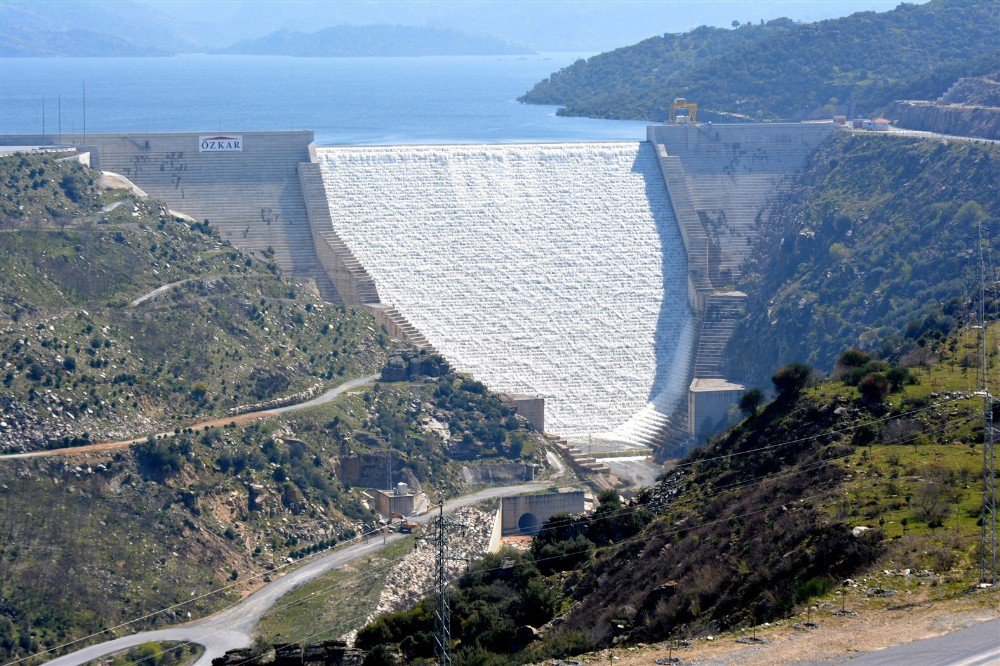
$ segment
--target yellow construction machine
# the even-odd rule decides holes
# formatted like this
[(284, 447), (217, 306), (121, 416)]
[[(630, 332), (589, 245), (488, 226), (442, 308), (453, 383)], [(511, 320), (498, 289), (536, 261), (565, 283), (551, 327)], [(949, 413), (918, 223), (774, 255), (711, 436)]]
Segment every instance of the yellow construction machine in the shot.
[[(697, 115), (697, 103), (688, 103), (684, 97), (676, 97), (669, 108), (669, 120), (670, 124), (683, 124), (688, 123), (695, 124)], [(678, 114), (678, 110), (686, 110), (687, 113)], [(679, 117), (687, 117), (687, 120), (678, 121)]]

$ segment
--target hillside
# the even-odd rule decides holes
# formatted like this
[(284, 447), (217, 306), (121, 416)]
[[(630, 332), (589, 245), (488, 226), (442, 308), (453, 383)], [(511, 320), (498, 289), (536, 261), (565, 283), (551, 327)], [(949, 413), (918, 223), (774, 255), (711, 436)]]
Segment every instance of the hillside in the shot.
[[(449, 374), (364, 388), (321, 407), (247, 425), (221, 427), (195, 433), (182, 430), (176, 437), (146, 442), (121, 451), (0, 461), (0, 657), (4, 662), (127, 622), (133, 623), (96, 640), (204, 616), (229, 605), (280, 574), (288, 562), (320, 552), (373, 528), (377, 519), (361, 489), (368, 487), (384, 488), (389, 484), (387, 458), (391, 455), (392, 483), (402, 481), (447, 498), (466, 490), (460, 467), (511, 461), (538, 462), (539, 436), (478, 383)], [(181, 603), (163, 614), (146, 615)]]
[(38, 449), (142, 435), (186, 425), (200, 418), (233, 414), (276, 400), (295, 400), (352, 377), (377, 373), (387, 359), (387, 339), (369, 316), (332, 307), (283, 276), (268, 255), (253, 257), (213, 239), (210, 224), (190, 224), (173, 218), (155, 201), (137, 199), (121, 190), (99, 190), (95, 173), (73, 161), (57, 162), (51, 157), (21, 156), (0, 159), (0, 349), (5, 420), (0, 425), (0, 452)]
[(1000, 195), (1000, 148), (995, 144), (919, 139), (841, 132), (818, 150), (784, 197), (775, 203), (738, 287), (749, 294), (746, 316), (740, 321), (728, 350), (734, 376), (763, 384), (778, 365), (799, 360), (829, 371), (839, 351), (850, 346), (882, 351), (886, 356), (908, 352), (924, 333), (950, 329), (967, 311), (979, 274), (977, 222), (984, 223), (994, 255), (1000, 250)]
[(244, 40), (217, 52), (225, 54), (305, 56), (323, 57), (422, 56), (492, 55), (516, 55), (532, 53), (530, 49), (516, 46), (499, 39), (427, 27), (394, 25), (341, 25), (310, 33), (282, 30), (259, 38)]
[(931, 99), (939, 96), (957, 77), (984, 74), (998, 56), (995, 44), (997, 5), (989, 0), (933, 0), (921, 5), (903, 4), (888, 13), (862, 12), (846, 17), (805, 24), (781, 18), (758, 25), (747, 23), (731, 30), (703, 27), (687, 33), (656, 36), (639, 43), (579, 61), (537, 84), (519, 100), (527, 103), (560, 105), (564, 115), (661, 120), (667, 118), (669, 102), (678, 95), (697, 102), (701, 120), (765, 120), (828, 117), (835, 112), (847, 113), (853, 99), (856, 115), (873, 115), (897, 99)]
[[(167, 433), (112, 450), (82, 449), (40, 457), (0, 459), (0, 659), (5, 663), (141, 617), (120, 632), (170, 624), (218, 610), (266, 582), (289, 563), (351, 539), (377, 522), (362, 489), (402, 482), (448, 497), (465, 490), (479, 465), (539, 461), (540, 435), (481, 383), (453, 374), (439, 357), (391, 343), (368, 314), (332, 305), (282, 275), (267, 252), (252, 256), (216, 240), (209, 221), (187, 222), (169, 215), (159, 202), (97, 187), (100, 175), (73, 160), (59, 161), (52, 154), (0, 158), (0, 359), (3, 363), (0, 438), (2, 452), (83, 446), (99, 440)], [(300, 402), (358, 376), (378, 375), (391, 358), (396, 381), (363, 383), (332, 402), (251, 422), (227, 417), (263, 407)], [(208, 417), (226, 417), (207, 430), (188, 427)]]
[(0, 44), (0, 57), (117, 57), (164, 56), (184, 50), (193, 50), (195, 45), (180, 22), (142, 2), (127, 0), (111, 3), (94, 0), (81, 0), (70, 3), (53, 0), (6, 0), (0, 8), (0, 31), (4, 37)]
[[(689, 455), (659, 484), (625, 506), (614, 493), (602, 493), (597, 511), (590, 517), (553, 516), (527, 552), (508, 550), (473, 564), (454, 588), (451, 605), (456, 664), (534, 663), (596, 649), (710, 635), (781, 619), (811, 606), (818, 631), (844, 605), (863, 616), (896, 603), (919, 604), (968, 594), (978, 580), (979, 486), (982, 430), (978, 423), (980, 405), (967, 388), (973, 379), (958, 362), (977, 347), (971, 330), (954, 339), (930, 343), (934, 360), (924, 369), (885, 366), (856, 353), (845, 355), (843, 378), (805, 388), (809, 375), (788, 371), (776, 376), (777, 399), (729, 432)], [(432, 654), (432, 599), (409, 611), (381, 616), (358, 634), (358, 645), (382, 656), (398, 648), (409, 663)], [(873, 392), (870, 385), (884, 375), (894, 379)], [(983, 592), (977, 603), (995, 603)], [(995, 373), (997, 355), (989, 357)]]
[(991, 139), (1000, 139), (1000, 66), (982, 76), (962, 77), (949, 87), (945, 94), (934, 100), (898, 100), (889, 113), (899, 127), (954, 135), (973, 136)]

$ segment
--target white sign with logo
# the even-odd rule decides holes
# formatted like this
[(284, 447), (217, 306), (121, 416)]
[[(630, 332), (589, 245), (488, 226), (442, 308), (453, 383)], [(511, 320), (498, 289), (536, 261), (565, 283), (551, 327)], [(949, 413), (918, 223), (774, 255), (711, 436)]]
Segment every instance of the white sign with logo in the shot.
[(212, 136), (199, 136), (199, 152), (242, 152), (243, 147), (242, 135), (216, 135)]

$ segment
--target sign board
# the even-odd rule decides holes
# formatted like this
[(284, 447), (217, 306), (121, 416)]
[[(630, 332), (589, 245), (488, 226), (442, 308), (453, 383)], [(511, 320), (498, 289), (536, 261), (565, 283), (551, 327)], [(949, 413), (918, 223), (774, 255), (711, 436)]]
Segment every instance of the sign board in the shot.
[(242, 152), (243, 147), (242, 135), (216, 135), (212, 136), (199, 136), (199, 152)]

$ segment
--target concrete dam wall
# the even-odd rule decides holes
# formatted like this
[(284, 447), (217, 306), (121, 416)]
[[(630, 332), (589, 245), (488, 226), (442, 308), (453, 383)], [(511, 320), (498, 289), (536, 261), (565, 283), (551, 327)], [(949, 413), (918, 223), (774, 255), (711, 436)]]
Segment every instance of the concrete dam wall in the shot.
[[(632, 416), (660, 412), (661, 421), (686, 396), (687, 373), (694, 344), (694, 326), (686, 296), (686, 256), (655, 153), (650, 143), (415, 146), (317, 149), (333, 227), (374, 280), (381, 299), (399, 309), (458, 370), (468, 372), (498, 391), (546, 396), (546, 429), (568, 435), (599, 434), (635, 444), (648, 441), (647, 424)], [(651, 401), (663, 409), (643, 410)]]
[[(91, 152), (91, 167), (123, 175), (151, 196), (166, 202), (170, 208), (201, 221), (207, 218), (222, 239), (244, 249), (258, 252), (271, 248), (276, 262), (288, 276), (315, 281), (323, 298), (339, 303), (338, 295), (318, 262), (312, 238), (302, 189), (297, 174), (297, 165), (311, 160), (312, 131), (289, 132), (183, 133), (119, 133), (11, 136), (0, 137), (0, 144), (13, 145), (62, 144)], [(218, 137), (240, 137), (239, 150), (203, 150), (200, 141)]]
[(121, 174), (172, 209), (211, 222), (223, 239), (252, 252), (271, 248), (286, 275), (312, 281), (328, 301), (366, 308), (393, 336), (423, 347), (436, 347), (452, 365), (503, 393), (545, 397), (545, 428), (572, 440), (571, 455), (596, 457), (602, 466), (612, 458), (649, 452), (643, 447), (700, 435), (717, 427), (744, 387), (729, 374), (723, 351), (742, 312), (746, 296), (733, 289), (769, 206), (836, 126), (829, 124), (650, 126), (646, 142), (314, 148), (311, 132), (241, 132), (239, 150), (206, 151), (201, 144), (214, 133), (146, 133), (0, 137), (0, 144), (23, 146), (62, 143), (90, 152), (93, 167)]

